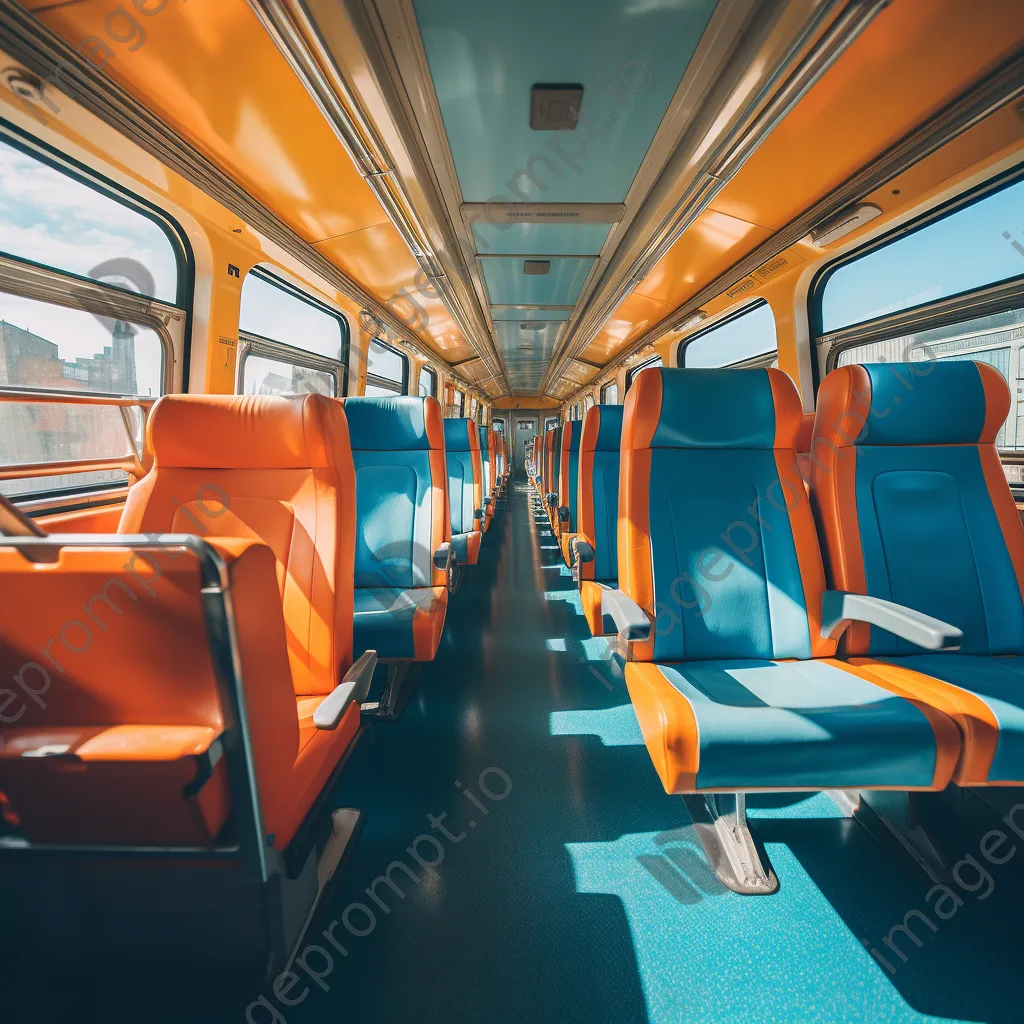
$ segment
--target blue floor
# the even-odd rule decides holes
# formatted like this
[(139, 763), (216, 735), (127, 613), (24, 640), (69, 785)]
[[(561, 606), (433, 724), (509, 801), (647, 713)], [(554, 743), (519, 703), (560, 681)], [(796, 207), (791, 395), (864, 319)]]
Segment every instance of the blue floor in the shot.
[[(189, 1000), (177, 992), (132, 987), (124, 973), (92, 979), (89, 991), (75, 992), (73, 1019), (294, 1024), (457, 1024), (763, 1022), (1021, 1021), (1019, 882), (1024, 853), (992, 872), (992, 889), (962, 890), (949, 920), (909, 918), (920, 943), (894, 932), (902, 960), (882, 941), (914, 909), (927, 910), (928, 880), (904, 857), (893, 856), (824, 796), (762, 798), (749, 812), (782, 885), (773, 897), (741, 897), (723, 889), (708, 867), (680, 799), (665, 796), (644, 748), (624, 685), (604, 641), (590, 638), (571, 579), (545, 521), (519, 487), (485, 539), (481, 559), (452, 599), (439, 657), (424, 669), (400, 720), (374, 723), (361, 738), (339, 784), (338, 805), (362, 808), (365, 824), (310, 931), (292, 982), (253, 1005), (222, 993)], [(964, 840), (963, 852), (977, 855), (982, 831)], [(864, 941), (889, 960), (891, 971), (872, 956)]]
[[(937, 932), (911, 918), (922, 945), (897, 932), (906, 963), (882, 943), (891, 928), (924, 903), (930, 883), (908, 862), (893, 857), (823, 795), (766, 799), (750, 811), (782, 885), (774, 898), (741, 897), (723, 889), (703, 857), (680, 799), (665, 796), (648, 758), (623, 684), (604, 641), (590, 638), (571, 580), (546, 522), (520, 487), (485, 540), (482, 557), (452, 601), (439, 658), (426, 669), (400, 722), (377, 724), (359, 747), (342, 782), (342, 802), (366, 810), (365, 829), (309, 940), (332, 924), (347, 956), (333, 949), (334, 968), (321, 987), (300, 971), (310, 994), (286, 1013), (287, 1022), (659, 1022), (1019, 1021), (1020, 902), (1008, 876), (1024, 864), (992, 868), (994, 889), (986, 901), (961, 891), (964, 903), (946, 922), (932, 914)], [(375, 901), (366, 890), (390, 868), (399, 890), (378, 882)], [(894, 974), (873, 958), (862, 939), (889, 957)], [(316, 974), (327, 964), (315, 950), (305, 960)]]

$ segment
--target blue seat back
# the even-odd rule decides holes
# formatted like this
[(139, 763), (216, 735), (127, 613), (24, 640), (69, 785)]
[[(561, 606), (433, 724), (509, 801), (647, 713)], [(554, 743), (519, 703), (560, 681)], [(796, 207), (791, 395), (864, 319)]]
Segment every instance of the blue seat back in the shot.
[(355, 464), (357, 517), (355, 568), (355, 587), (390, 587), (407, 588), (431, 586), (434, 574), (431, 555), (445, 534), (445, 484), (441, 475), (444, 447), (441, 408), (432, 397), (350, 397), (344, 402)]
[(824, 576), (810, 508), (797, 465), (794, 447), (801, 416), (800, 399), (790, 378), (776, 369), (652, 369), (639, 375), (628, 393), (623, 416), (619, 520), (619, 585), (656, 620), (651, 641), (637, 647), (637, 657), (660, 661), (806, 658), (835, 650), (808, 621), (809, 615), (819, 621)]
[[(983, 362), (942, 361), (843, 366), (831, 372), (821, 384), (810, 457), (812, 488), (825, 535), (833, 585), (903, 604), (952, 624), (963, 631), (962, 654), (1024, 654), (1024, 532), (994, 444), (1010, 408), (1009, 388), (997, 368)], [(894, 655), (921, 653), (920, 649), (884, 630), (864, 625), (851, 629), (846, 648), (855, 654)]]
[(453, 535), (468, 533), (474, 529), (474, 512), (479, 506), (481, 487), (479, 479), (480, 469), (480, 450), (476, 424), (468, 418), (446, 418), (444, 422), (447, 473), (451, 518), (451, 527)]
[(617, 533), (620, 450), (623, 406), (593, 406), (586, 414), (581, 432), (579, 462), (578, 505), (578, 526), (580, 535), (595, 548), (595, 560), (586, 569), (585, 577), (605, 581), (614, 581), (617, 577)]

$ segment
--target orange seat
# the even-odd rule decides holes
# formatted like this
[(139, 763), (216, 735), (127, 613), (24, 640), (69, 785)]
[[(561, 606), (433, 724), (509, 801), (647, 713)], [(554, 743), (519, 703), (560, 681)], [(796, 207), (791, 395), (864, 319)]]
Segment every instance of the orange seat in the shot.
[(4, 622), (0, 664), (7, 676), (22, 674), (39, 699), (27, 699), (0, 752), (0, 787), (30, 842), (212, 845), (231, 816), (228, 779), (220, 742), (238, 713), (229, 706), (215, 650), (226, 638), (210, 635), (203, 556), (165, 545), (147, 550), (136, 535), (191, 534), (206, 539), (225, 564), (221, 576), (230, 589), (258, 811), (266, 846), (287, 847), (359, 730), (359, 705), (351, 704), (334, 730), (311, 727), (312, 714), (334, 690), (351, 664), (355, 498), (347, 425), (341, 404), (312, 395), (291, 398), (179, 395), (162, 398), (151, 412), (147, 433), (154, 467), (129, 493), (118, 539), (99, 536), (89, 549), (61, 548), (56, 562), (32, 562), (12, 546), (0, 549), (4, 591), (16, 597)]

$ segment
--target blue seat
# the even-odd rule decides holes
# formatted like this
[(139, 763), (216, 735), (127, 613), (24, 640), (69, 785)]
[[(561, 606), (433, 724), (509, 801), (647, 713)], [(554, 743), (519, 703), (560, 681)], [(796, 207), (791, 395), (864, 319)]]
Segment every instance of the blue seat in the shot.
[(578, 510), (578, 490), (580, 442), (583, 425), (583, 420), (572, 420), (563, 427), (561, 436), (559, 458), (558, 503), (556, 525), (561, 548), (566, 564), (570, 564), (569, 541), (577, 532)]
[(812, 490), (825, 534), (833, 583), (837, 589), (908, 604), (963, 631), (956, 652), (927, 653), (876, 625), (855, 624), (845, 636), (844, 652), (870, 677), (905, 689), (950, 715), (962, 732), (963, 752), (953, 780), (960, 785), (1021, 785), (1024, 775), (1024, 531), (994, 444), (1011, 406), (1008, 384), (994, 366), (973, 361), (940, 361), (929, 363), (854, 365), (837, 368), (822, 382), (810, 456)]
[(382, 659), (428, 661), (434, 658), (442, 632), (447, 606), (446, 546), (450, 541), (443, 419), (440, 405), (434, 398), (402, 397), (350, 398), (344, 401), (355, 467), (356, 501), (354, 642), (356, 653), (375, 648)]
[(623, 407), (616, 405), (598, 406), (589, 409), (584, 419), (580, 438), (577, 509), (577, 537), (570, 549), (570, 565), (578, 560), (572, 554), (580, 550), (580, 542), (589, 547), (588, 558), (580, 561), (574, 570), (579, 583), (581, 604), (592, 634), (596, 636), (614, 630), (613, 625), (604, 621), (602, 610), (603, 591), (618, 587), (617, 543), (620, 448)]
[(451, 538), (456, 557), (460, 565), (477, 565), (486, 513), (483, 494), (481, 455), (476, 423), (468, 418), (448, 418), (443, 420), (451, 525)]
[(949, 783), (960, 749), (954, 722), (922, 701), (907, 699), (834, 657), (836, 641), (822, 637), (823, 568), (814, 523), (794, 449), (801, 416), (800, 399), (790, 378), (776, 369), (653, 369), (638, 376), (626, 398), (622, 429), (618, 564), (619, 590), (604, 594), (604, 611), (612, 611), (629, 650), (625, 678), (651, 757), (668, 792), (685, 794), (826, 788), (940, 790)]

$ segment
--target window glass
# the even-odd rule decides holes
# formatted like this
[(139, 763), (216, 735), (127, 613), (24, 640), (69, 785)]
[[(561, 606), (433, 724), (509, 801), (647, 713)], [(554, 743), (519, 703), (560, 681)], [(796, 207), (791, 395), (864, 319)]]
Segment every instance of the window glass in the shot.
[(250, 354), (245, 357), (243, 372), (243, 393), (250, 395), (287, 395), (313, 393), (334, 398), (337, 393), (336, 377), (325, 370), (315, 369), (259, 355)]
[(465, 397), (464, 393), (456, 389), (453, 393), (453, 416), (456, 418), (462, 418), (464, 415), (464, 409)]
[(725, 367), (764, 357), (777, 351), (776, 327), (773, 314), (767, 303), (761, 303), (738, 315), (710, 328), (690, 339), (684, 339), (680, 344), (680, 365), (691, 368)]
[[(116, 460), (131, 456), (131, 448), (120, 409), (114, 406), (87, 406), (26, 401), (0, 403), (0, 466), (72, 462), (84, 460)], [(98, 487), (127, 482), (127, 474), (119, 470), (100, 471), (3, 481), (0, 490), (7, 495), (26, 495), (88, 483)]]
[(242, 286), (239, 326), (241, 331), (339, 361), (343, 361), (347, 329), (343, 318), (317, 303), (301, 295), (257, 269), (247, 275)]
[(610, 405), (618, 404), (618, 389), (617, 382), (614, 381), (603, 386), (600, 392), (600, 398), (601, 404)]
[(75, 390), (126, 395), (159, 396), (162, 392), (163, 368), (163, 347), (157, 333), (149, 328), (64, 307), (0, 292), (0, 385), (59, 390)]
[[(1024, 363), (1020, 354), (1024, 337), (1024, 308), (978, 318), (958, 324), (846, 348), (839, 353), (838, 366), (859, 363), (891, 363), (897, 373), (899, 363), (939, 360), (978, 360), (995, 366), (1011, 386), (1011, 407), (1009, 415), (997, 437), (996, 444), (1002, 449), (1024, 450), (1024, 404), (1017, 393), (1016, 380), (1010, 375), (1023, 376)], [(1024, 483), (1021, 466), (1004, 466), (1008, 476), (1015, 483)]]
[(1024, 207), (1024, 181), (1020, 181), (864, 254), (853, 261), (840, 265), (825, 281), (821, 295), (822, 332), (829, 332), (964, 292), (1024, 275), (1024, 225), (1019, 214)]
[(498, 419), (493, 421), (492, 428), (498, 433), (504, 433), (505, 429), (505, 425), (503, 420)]
[(430, 368), (424, 365), (420, 370), (418, 386), (418, 392), (420, 397), (436, 397), (437, 387), (437, 374)]
[(129, 477), (126, 471), (112, 470), (61, 474), (29, 478), (0, 480), (0, 494), (13, 498), (32, 498), (55, 492), (65, 494), (73, 492), (95, 491), (129, 485)]
[(626, 390), (628, 391), (637, 375), (645, 369), (659, 367), (663, 366), (663, 361), (660, 356), (656, 356), (644, 362), (634, 368), (627, 373), (626, 386)]
[(376, 378), (376, 383), (390, 382), (398, 386), (394, 390), (401, 392), (404, 388), (404, 383), (407, 363), (406, 356), (377, 340), (372, 340), (369, 345), (367, 361), (367, 375)]
[(0, 252), (97, 281), (113, 284), (170, 303), (178, 302), (178, 263), (176, 249), (162, 226), (136, 208), (103, 193), (0, 139)]
[(398, 389), (392, 386), (379, 385), (368, 381), (363, 392), (365, 397), (381, 397), (392, 396), (401, 392)]
[(556, 417), (545, 419), (544, 432), (557, 428), (559, 424), (559, 419)]
[(594, 406), (595, 402), (592, 394), (587, 394), (583, 400), (583, 415), (585, 415), (587, 411)]

